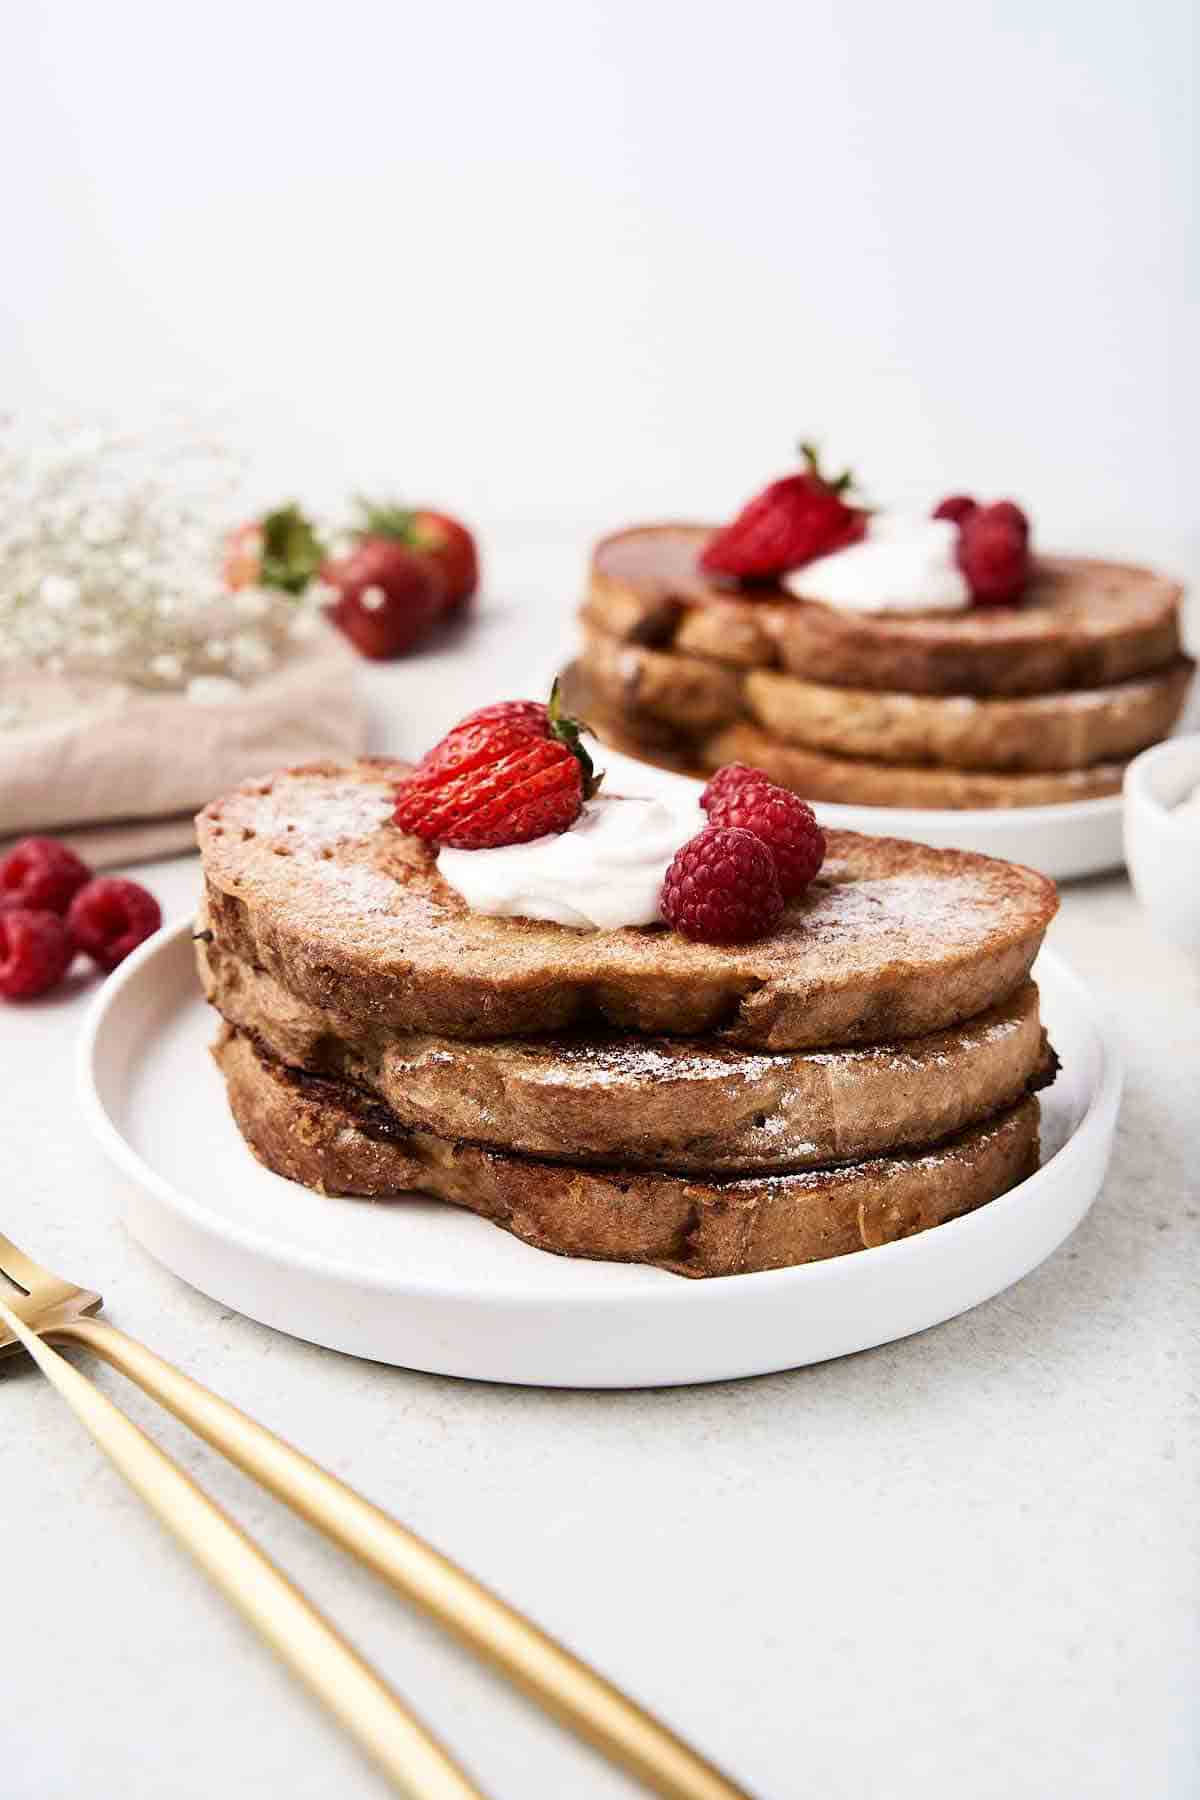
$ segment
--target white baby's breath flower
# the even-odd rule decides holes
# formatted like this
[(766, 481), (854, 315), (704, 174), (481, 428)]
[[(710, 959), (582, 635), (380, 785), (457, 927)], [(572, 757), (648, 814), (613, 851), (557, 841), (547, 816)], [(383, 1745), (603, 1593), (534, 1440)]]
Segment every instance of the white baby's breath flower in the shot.
[(192, 679), (219, 676), (227, 693), (231, 670), (249, 681), (270, 670), (286, 652), (295, 625), (312, 611), (311, 599), (249, 589), (234, 597), (224, 586), (222, 567), (226, 534), (247, 509), (241, 497), (244, 470), (232, 454), (182, 422), (138, 436), (67, 422), (33, 443), (22, 437), (11, 420), (0, 419), (0, 664), (29, 664), (70, 673), (98, 673), (128, 685), (189, 692)]
[(189, 679), (185, 693), (189, 701), (200, 704), (221, 704), (237, 698), (243, 691), (238, 682), (228, 677), (215, 675), (196, 675)]
[(290, 637), (298, 642), (310, 641), (319, 634), (322, 627), (319, 613), (307, 608), (302, 608), (297, 610), (290, 623), (289, 630)]
[(104, 434), (99, 427), (93, 426), (77, 427), (67, 440), (63, 447), (63, 456), (82, 462), (87, 462), (99, 455), (105, 444)]
[(39, 597), (44, 605), (55, 611), (70, 607), (78, 601), (80, 593), (78, 581), (68, 575), (50, 574), (41, 579), (38, 591)]
[(273, 602), (271, 594), (261, 589), (250, 587), (237, 590), (233, 598), (234, 611), (243, 619), (256, 620), (263, 618), (270, 612)]
[(318, 522), (317, 528), (327, 549), (329, 560), (334, 562), (342, 560), (350, 555), (356, 547), (355, 535), (342, 523), (325, 519)]
[(115, 508), (98, 505), (85, 511), (80, 521), (80, 534), (88, 544), (96, 546), (109, 545), (121, 535), (122, 522)]
[(271, 665), (273, 660), (270, 650), (261, 639), (249, 632), (238, 632), (233, 638), (230, 647), (230, 662), (235, 673), (240, 676), (252, 678), (265, 672)]

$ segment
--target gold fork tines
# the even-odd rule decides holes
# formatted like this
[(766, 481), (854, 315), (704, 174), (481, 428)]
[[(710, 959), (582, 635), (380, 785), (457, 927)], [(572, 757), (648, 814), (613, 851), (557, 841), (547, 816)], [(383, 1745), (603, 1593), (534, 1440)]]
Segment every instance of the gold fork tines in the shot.
[[(744, 1790), (607, 1679), (414, 1533), (279, 1437), (102, 1319), (91, 1317), (100, 1306), (100, 1297), (63, 1281), (35, 1263), (0, 1233), (0, 1271), (25, 1292), (11, 1303), (18, 1329), (5, 1331), (0, 1303), (0, 1352), (22, 1346), (55, 1362), (107, 1408), (113, 1404), (30, 1333), (86, 1346), (130, 1379), (295, 1512), (344, 1548), (578, 1735), (666, 1800), (751, 1800)], [(458, 1800), (479, 1792), (389, 1690), (385, 1690), (420, 1744), (424, 1786), (408, 1777), (408, 1791), (436, 1800)], [(287, 1658), (287, 1648), (226, 1581), (226, 1590)], [(296, 1669), (354, 1731), (355, 1725), (303, 1667)], [(184, 1482), (187, 1478), (112, 1406), (112, 1411)], [(307, 1608), (309, 1603), (255, 1550), (268, 1570)], [(242, 1535), (211, 1502), (206, 1502), (227, 1528)], [(341, 1644), (332, 1627), (314, 1617)], [(356, 1732), (369, 1749), (368, 1733)], [(152, 1492), (138, 1488), (152, 1505)]]
[[(40, 1335), (100, 1310), (103, 1302), (101, 1296), (67, 1282), (41, 1267), (0, 1233), (0, 1272), (13, 1285), (9, 1291), (0, 1283), (0, 1297), (18, 1317)], [(23, 1352), (25, 1347), (16, 1334), (4, 1321), (0, 1319), (0, 1356)]]

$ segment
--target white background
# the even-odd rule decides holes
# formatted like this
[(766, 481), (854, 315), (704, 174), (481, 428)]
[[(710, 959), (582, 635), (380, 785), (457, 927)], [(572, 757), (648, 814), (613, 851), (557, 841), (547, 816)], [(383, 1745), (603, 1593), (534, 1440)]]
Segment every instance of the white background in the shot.
[(372, 481), (456, 506), (486, 527), (521, 521), (581, 529), (652, 514), (720, 515), (787, 463), (797, 435), (816, 434), (888, 501), (963, 486), (1026, 500), (1045, 543), (1154, 552), (1184, 566), (1195, 562), (1196, 258), (1187, 241), (1195, 144), (1193, 9), (1183, 0), (1091, 6), (1080, 0), (888, 4), (647, 4), (645, 0), (441, 0), (438, 5), (58, 2), (8, 10), (0, 142), (8, 203), (3, 252), (4, 392), (15, 405), (145, 404), (160, 387), (191, 400), (228, 399), (268, 491), (321, 498)]
[[(390, 741), (420, 750), (422, 729), (518, 686), (518, 661), (568, 620), (589, 531), (644, 514), (726, 512), (813, 432), (884, 500), (967, 486), (1028, 501), (1042, 541), (1195, 563), (1196, 265), (1188, 262), (1194, 59), (1186, 0), (982, 4), (653, 6), (645, 0), (285, 6), (20, 2), (0, 30), (0, 398), (21, 407), (149, 409), (161, 388), (192, 402), (228, 401), (266, 492), (315, 498), (378, 482), (462, 508), (500, 551), (481, 620), (458, 641), (378, 673)], [(134, 1246), (64, 1087), (82, 992), (1, 1019), (0, 1225), (42, 1258), (106, 1292), (109, 1315), (360, 1485), (614, 1673), (765, 1797), (1188, 1800), (1197, 1792), (1195, 1330), (1195, 982), (1114, 879), (1070, 889), (1054, 940), (1120, 1019), (1131, 1070), (1113, 1170), (1102, 1199), (1067, 1247), (1020, 1287), (932, 1334), (790, 1376), (665, 1393), (570, 1394), (452, 1382), (334, 1357), (258, 1328), (182, 1287)], [(153, 1526), (32, 1372), (0, 1382), (0, 1509), (11, 1541), (0, 1790), (18, 1800), (372, 1797), (383, 1792)], [(328, 1607), (499, 1795), (609, 1800), (632, 1790), (574, 1751), (127, 1388), (100, 1375)], [(194, 867), (149, 873), (170, 913), (189, 904)]]

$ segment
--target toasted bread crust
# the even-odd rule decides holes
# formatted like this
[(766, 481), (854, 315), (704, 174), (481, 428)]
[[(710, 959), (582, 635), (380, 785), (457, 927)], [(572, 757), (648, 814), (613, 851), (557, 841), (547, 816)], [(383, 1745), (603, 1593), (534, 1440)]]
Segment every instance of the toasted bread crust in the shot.
[(601, 1022), (642, 1033), (719, 1034), (729, 1043), (776, 1050), (883, 1041), (948, 1028), (1009, 996), (1025, 978), (1058, 902), (1053, 884), (1030, 869), (971, 854), (833, 831), (823, 872), (766, 939), (736, 949), (692, 943), (661, 926), (585, 933), (525, 919), (492, 919), (473, 912), (440, 877), (431, 850), (391, 825), (392, 786), (406, 765), (368, 758), (345, 768), (323, 763), (248, 783), (206, 808), (197, 820), (210, 924), (220, 948), (267, 971), (301, 999), (390, 1029), (480, 1039), (556, 1031)]
[(1071, 770), (1128, 757), (1170, 733), (1184, 705), (1196, 665), (1182, 657), (1164, 671), (1103, 688), (1021, 697), (926, 696), (834, 687), (767, 670), (748, 671), (744, 684), (746, 707), (758, 726), (785, 742), (838, 755), (906, 765), (933, 765), (960, 770), (1029, 772)]
[(758, 766), (772, 779), (812, 800), (878, 806), (957, 810), (1057, 805), (1102, 797), (1120, 792), (1125, 764), (1117, 762), (1098, 763), (1084, 769), (1038, 772), (1000, 772), (903, 765), (846, 757), (782, 742), (748, 721), (727, 728), (697, 746), (696, 767), (704, 773), (733, 760)]
[(745, 705), (739, 672), (708, 659), (659, 651), (625, 642), (607, 632), (585, 627), (583, 657), (588, 676), (602, 695), (610, 695), (621, 704), (697, 737), (743, 715)]
[(955, 1029), (889, 1046), (809, 1053), (752, 1053), (695, 1040), (613, 1037), (508, 1039), (484, 1043), (381, 1031), (297, 999), (270, 976), (202, 942), (197, 947), (201, 976), (209, 999), (226, 1020), (284, 1065), (348, 1083), (382, 1101), (401, 1124), (449, 1138), (553, 1160), (703, 1172), (795, 1169), (858, 1160), (898, 1148), (936, 1142), (1009, 1106), (1052, 1078), (1055, 1065), (1039, 1021), (1036, 987), (1028, 982), (1010, 1000)]
[(668, 726), (688, 740), (700, 739), (743, 715), (783, 742), (874, 762), (1000, 772), (1043, 772), (1076, 769), (1127, 757), (1168, 735), (1182, 711), (1194, 673), (1195, 663), (1183, 656), (1163, 671), (1107, 687), (1029, 696), (981, 698), (969, 695), (920, 695), (834, 686), (767, 669), (734, 670), (706, 659), (629, 644), (591, 627), (584, 631), (581, 665), (586, 679), (607, 710)]
[(713, 528), (692, 523), (635, 526), (601, 540), (594, 550), (584, 616), (589, 624), (621, 638), (664, 650), (675, 649), (742, 666), (781, 667), (808, 680), (841, 686), (930, 694), (1017, 695), (1106, 686), (1165, 667), (1180, 655), (1178, 584), (1145, 568), (1084, 558), (1041, 558), (1024, 602), (1015, 607), (979, 607), (960, 614), (911, 616), (854, 614), (765, 587), (749, 598), (702, 575), (696, 560)]
[(650, 1264), (687, 1276), (717, 1276), (783, 1267), (870, 1248), (942, 1223), (994, 1199), (1037, 1170), (1039, 1103), (1033, 1098), (933, 1150), (875, 1159), (838, 1169), (730, 1180), (703, 1180), (646, 1171), (613, 1171), (541, 1162), (402, 1129), (384, 1107), (366, 1101), (348, 1086), (298, 1074), (270, 1061), (244, 1036), (224, 1028), (214, 1049), (237, 1125), (260, 1161), (279, 1174), (325, 1193), (391, 1198), (418, 1191), (467, 1207), (541, 1249), (578, 1257)]
[(1104, 797), (1120, 792), (1125, 764), (1105, 762), (1080, 770), (1033, 772), (959, 771), (928, 766), (890, 764), (791, 745), (758, 728), (752, 721), (742, 721), (706, 738), (690, 739), (676, 728), (606, 703), (578, 661), (561, 671), (563, 704), (587, 718), (601, 741), (631, 757), (677, 773), (703, 778), (732, 759), (758, 766), (778, 784), (790, 787), (808, 800), (872, 806), (956, 810), (1055, 805)]

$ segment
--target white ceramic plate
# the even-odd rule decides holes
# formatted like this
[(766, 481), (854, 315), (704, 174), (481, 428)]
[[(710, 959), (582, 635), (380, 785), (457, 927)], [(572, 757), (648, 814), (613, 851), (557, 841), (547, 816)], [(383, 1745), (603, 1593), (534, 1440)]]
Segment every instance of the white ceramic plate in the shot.
[[(1119, 795), (1049, 806), (960, 811), (844, 805), (818, 801), (813, 803), (820, 820), (831, 827), (916, 840), (941, 847), (970, 850), (1026, 864), (1056, 879), (1065, 880), (1118, 868), (1123, 864), (1122, 801)], [(663, 785), (683, 783), (699, 792), (704, 783), (642, 762), (603, 745), (597, 754), (597, 764), (605, 769), (614, 792), (659, 792)]]
[(452, 1375), (535, 1385), (617, 1387), (689, 1383), (769, 1372), (858, 1351), (936, 1325), (1006, 1288), (1045, 1259), (1077, 1225), (1099, 1190), (1108, 1162), (1121, 1085), (1119, 1060), (1079, 980), (1047, 953), (1038, 962), (1045, 1019), (1065, 1069), (1043, 1100), (1045, 1163), (1038, 1173), (1008, 1194), (962, 1219), (892, 1245), (787, 1270), (694, 1281), (650, 1269), (561, 1258), (533, 1249), (472, 1214), (421, 1197), (392, 1203), (322, 1197), (266, 1171), (251, 1157), (231, 1120), (221, 1079), (206, 1052), (215, 1027), (195, 977), (188, 922), (157, 933), (104, 985), (83, 1030), (77, 1072), (82, 1108), (109, 1156), (131, 1182), (127, 1222), (144, 1245), (176, 1274), (229, 1307), (308, 1341), (385, 1362)]

